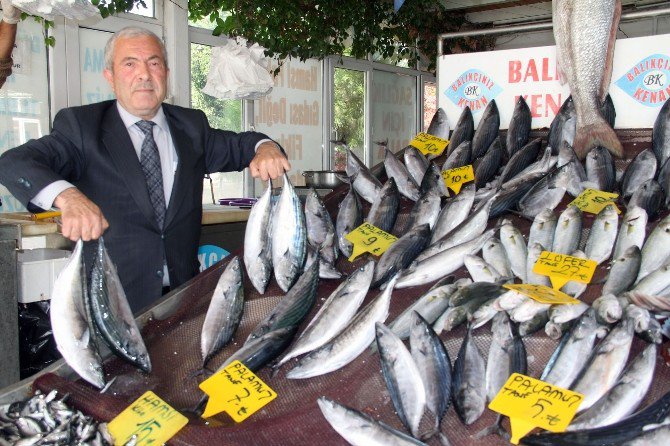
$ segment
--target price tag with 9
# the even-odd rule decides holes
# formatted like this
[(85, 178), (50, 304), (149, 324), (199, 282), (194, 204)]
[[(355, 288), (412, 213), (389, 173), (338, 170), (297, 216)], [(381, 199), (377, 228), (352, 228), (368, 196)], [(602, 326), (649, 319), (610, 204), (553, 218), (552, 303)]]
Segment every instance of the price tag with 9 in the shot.
[(208, 418), (225, 410), (236, 422), (241, 422), (276, 398), (277, 394), (241, 362), (236, 359), (222, 370), (201, 383), (199, 387), (210, 397), (202, 417)]
[(420, 131), (410, 143), (410, 145), (416, 148), (424, 155), (431, 155), (434, 157), (441, 155), (449, 143), (449, 141), (437, 137)]
[(511, 443), (518, 444), (520, 439), (536, 427), (539, 427), (552, 432), (564, 432), (571, 421), (584, 398), (584, 395), (517, 373), (513, 373), (489, 405), (491, 410), (510, 417), (512, 432)]
[(543, 251), (533, 267), (533, 272), (544, 275), (549, 276), (553, 289), (560, 290), (568, 281), (576, 281), (589, 284), (597, 266), (597, 261), (547, 251)]
[(445, 183), (447, 187), (454, 191), (455, 195), (459, 193), (463, 184), (475, 180), (474, 173), (472, 165), (468, 165), (460, 167), (447, 170), (442, 172), (442, 176)]
[(153, 392), (147, 391), (116, 417), (108, 424), (108, 428), (115, 441), (115, 446), (124, 445), (133, 439), (136, 445), (164, 444), (188, 423), (188, 419), (170, 406)]
[(385, 252), (398, 238), (386, 232), (375, 226), (368, 223), (363, 223), (344, 237), (353, 244), (352, 254), (348, 261), (353, 262), (355, 258), (366, 252), (379, 256)]
[(614, 201), (618, 198), (619, 194), (606, 192), (594, 189), (585, 189), (582, 193), (573, 200), (570, 204), (575, 206), (584, 212), (588, 212), (593, 214), (597, 214), (608, 205), (612, 204), (617, 212), (617, 213), (621, 213)]

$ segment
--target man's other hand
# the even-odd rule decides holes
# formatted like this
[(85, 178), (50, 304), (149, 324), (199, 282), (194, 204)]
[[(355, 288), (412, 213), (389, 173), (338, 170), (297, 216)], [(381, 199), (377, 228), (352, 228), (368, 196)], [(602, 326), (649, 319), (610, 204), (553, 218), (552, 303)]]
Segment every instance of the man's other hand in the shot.
[(76, 241), (81, 238), (83, 241), (97, 240), (109, 226), (109, 225), (98, 206), (96, 205), (77, 189), (73, 187), (65, 190), (58, 195), (54, 201), (54, 206), (58, 207), (62, 213), (62, 232), (63, 236), (71, 240)]
[(274, 142), (264, 142), (257, 148), (255, 157), (252, 160), (249, 166), (251, 174), (254, 178), (260, 178), (264, 181), (278, 178), (291, 169), (291, 165), (286, 157)]

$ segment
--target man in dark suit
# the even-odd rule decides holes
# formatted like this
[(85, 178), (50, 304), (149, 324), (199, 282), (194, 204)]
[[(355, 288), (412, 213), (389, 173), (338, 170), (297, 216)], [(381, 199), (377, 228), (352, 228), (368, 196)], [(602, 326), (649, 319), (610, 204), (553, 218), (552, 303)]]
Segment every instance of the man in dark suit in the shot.
[[(198, 272), (197, 249), (201, 224), (203, 175), (210, 172), (239, 171), (248, 166), (253, 176), (265, 180), (280, 176), (291, 167), (281, 149), (265, 135), (253, 132), (236, 133), (211, 128), (203, 112), (162, 103), (166, 96), (168, 71), (165, 48), (156, 35), (142, 28), (127, 28), (116, 33), (106, 45), (104, 74), (118, 99), (86, 106), (65, 108), (56, 115), (51, 134), (8, 151), (0, 157), (0, 180), (26, 207), (48, 209), (54, 206), (62, 210), (62, 235), (71, 239), (96, 240), (104, 233), (106, 246), (115, 264), (132, 308), (136, 312), (150, 305), (160, 297), (167, 286), (174, 288), (193, 277)], [(88, 265), (96, 244), (86, 243)]]

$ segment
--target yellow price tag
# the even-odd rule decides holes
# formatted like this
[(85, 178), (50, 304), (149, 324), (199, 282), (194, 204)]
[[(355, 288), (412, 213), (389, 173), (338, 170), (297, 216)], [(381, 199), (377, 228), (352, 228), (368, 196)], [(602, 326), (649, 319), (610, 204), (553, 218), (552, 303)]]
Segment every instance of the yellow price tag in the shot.
[(502, 287), (516, 291), (525, 295), (540, 303), (556, 305), (561, 304), (578, 304), (580, 301), (556, 289), (541, 285), (529, 284), (506, 284)]
[(202, 418), (207, 418), (225, 411), (238, 423), (244, 420), (276, 398), (277, 394), (258, 377), (237, 359), (219, 372), (199, 384), (200, 389), (210, 396)]
[(593, 189), (585, 189), (582, 193), (573, 200), (570, 204), (574, 205), (584, 212), (588, 212), (593, 214), (597, 214), (608, 205), (612, 204), (617, 212), (617, 213), (621, 213), (621, 212), (616, 205), (615, 202), (619, 195), (615, 193), (611, 193)]
[(449, 143), (449, 141), (437, 137), (420, 131), (416, 136), (409, 144), (418, 149), (423, 155), (432, 155), (435, 157), (441, 155)]
[(513, 373), (489, 405), (491, 410), (509, 417), (511, 425), (512, 437), (510, 441), (514, 444), (518, 444), (520, 439), (537, 427), (554, 432), (564, 432), (572, 420), (584, 397), (583, 395), (569, 390), (554, 386), (545, 382), (517, 373)]
[(453, 190), (455, 194), (458, 194), (463, 184), (469, 182), (474, 181), (474, 171), (472, 165), (468, 165), (460, 167), (451, 169), (442, 172), (442, 176), (445, 183), (447, 187)]
[(188, 419), (173, 408), (151, 391), (147, 391), (111, 421), (108, 425), (109, 433), (114, 437), (116, 446), (122, 446), (129, 442), (135, 435), (136, 446), (155, 444), (164, 444), (188, 423)]
[(544, 275), (549, 276), (553, 289), (560, 290), (567, 282), (576, 281), (588, 284), (591, 280), (597, 266), (597, 261), (547, 251), (543, 251), (533, 267), (533, 272)]
[(371, 224), (365, 222), (349, 233), (344, 236), (353, 244), (352, 254), (348, 261), (353, 262), (355, 258), (366, 252), (379, 256), (385, 252), (398, 238)]

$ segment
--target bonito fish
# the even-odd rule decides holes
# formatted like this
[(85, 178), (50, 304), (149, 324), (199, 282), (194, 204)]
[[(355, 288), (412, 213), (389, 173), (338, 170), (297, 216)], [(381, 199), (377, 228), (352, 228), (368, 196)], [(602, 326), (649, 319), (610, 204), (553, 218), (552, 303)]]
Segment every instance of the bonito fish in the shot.
[(576, 110), (577, 122), (574, 150), (582, 160), (592, 147), (603, 146), (616, 156), (623, 157), (623, 148), (612, 128), (600, 113), (600, 105), (605, 100), (611, 77), (615, 38), (621, 13), (621, 0), (554, 0), (553, 8), (554, 35), (561, 79), (568, 82)]
[(244, 262), (248, 276), (253, 286), (260, 294), (264, 293), (272, 273), (272, 258), (271, 235), (269, 229), (272, 212), (272, 184), (269, 180), (268, 186), (263, 194), (253, 206), (250, 212), (245, 232), (244, 247)]
[(306, 253), (306, 228), (305, 217), (301, 203), (287, 175), (285, 175), (281, 194), (273, 214), (272, 231), (272, 260), (276, 280), (281, 289), (285, 292), (289, 290), (302, 271)]

